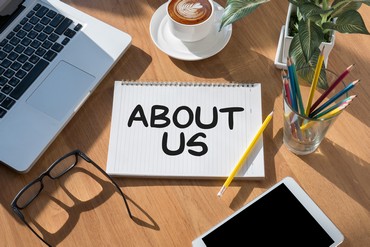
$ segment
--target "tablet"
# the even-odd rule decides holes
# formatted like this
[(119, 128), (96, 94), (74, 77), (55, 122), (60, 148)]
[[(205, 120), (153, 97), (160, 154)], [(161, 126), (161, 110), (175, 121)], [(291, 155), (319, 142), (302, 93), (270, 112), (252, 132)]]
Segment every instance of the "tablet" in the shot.
[(339, 230), (304, 191), (292, 177), (286, 177), (252, 201), (212, 228), (196, 239), (192, 243), (193, 247), (237, 246), (310, 246), (321, 247), (338, 246), (345, 238)]

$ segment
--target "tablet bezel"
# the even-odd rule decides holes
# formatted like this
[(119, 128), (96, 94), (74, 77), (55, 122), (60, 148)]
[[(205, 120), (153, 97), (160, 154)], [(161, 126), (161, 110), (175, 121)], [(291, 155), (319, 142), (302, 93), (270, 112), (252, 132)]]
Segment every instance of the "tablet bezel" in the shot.
[(266, 195), (280, 185), (283, 184), (287, 187), (303, 206), (324, 230), (333, 240), (335, 242), (329, 246), (332, 247), (337, 246), (344, 241), (344, 236), (340, 231), (334, 224), (300, 186), (294, 179), (290, 177), (286, 177), (250, 202), (248, 203), (228, 217), (197, 238), (192, 242), (192, 247), (207, 247), (202, 239), (203, 238), (215, 230), (220, 226), (260, 199)]

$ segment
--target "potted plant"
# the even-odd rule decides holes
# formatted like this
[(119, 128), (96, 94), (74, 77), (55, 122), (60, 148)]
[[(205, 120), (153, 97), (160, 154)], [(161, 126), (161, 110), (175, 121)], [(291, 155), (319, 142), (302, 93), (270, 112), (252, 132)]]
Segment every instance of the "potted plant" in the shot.
[(310, 66), (315, 67), (320, 51), (319, 47), (325, 43), (325, 54), (327, 57), (330, 51), (329, 46), (334, 44), (334, 32), (347, 33), (352, 33), (369, 34), (361, 16), (357, 10), (361, 7), (362, 3), (370, 5), (370, 0), (336, 0), (332, 1), (324, 0), (289, 0), (290, 4), (291, 13), (289, 20), (289, 24), (285, 25), (286, 31), (291, 37), (291, 42), (289, 46), (289, 55), (293, 60), (298, 68), (301, 68)]
[[(285, 58), (283, 62), (286, 62), (286, 57), (291, 56), (298, 69), (309, 66), (314, 67), (320, 52), (319, 48), (323, 41), (327, 45), (334, 44), (334, 32), (337, 31), (341, 33), (354, 33), (369, 34), (361, 16), (357, 10), (361, 7), (362, 3), (370, 6), (370, 0), (336, 0), (332, 1), (326, 0), (289, 0), (290, 4), (285, 27), (287, 30), (283, 32), (289, 37), (286, 45), (281, 50), (285, 49)], [(231, 24), (253, 12), (259, 6), (269, 0), (228, 0), (221, 21), (220, 29), (225, 26)], [(325, 49), (326, 61), (331, 48), (327, 47)]]

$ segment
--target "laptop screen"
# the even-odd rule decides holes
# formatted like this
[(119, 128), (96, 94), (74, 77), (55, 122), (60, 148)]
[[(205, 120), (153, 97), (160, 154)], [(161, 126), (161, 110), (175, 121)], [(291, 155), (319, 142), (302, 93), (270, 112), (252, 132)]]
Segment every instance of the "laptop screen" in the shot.
[(25, 1), (23, 0), (0, 0), (0, 32), (1, 32), (8, 26), (12, 19), (14, 19), (23, 9), (21, 4)]

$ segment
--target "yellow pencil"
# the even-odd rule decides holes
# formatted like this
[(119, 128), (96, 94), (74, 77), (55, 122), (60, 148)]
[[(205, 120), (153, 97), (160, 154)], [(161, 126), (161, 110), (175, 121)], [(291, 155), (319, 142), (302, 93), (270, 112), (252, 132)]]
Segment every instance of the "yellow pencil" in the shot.
[(272, 118), (273, 112), (273, 110), (266, 118), (258, 131), (251, 142), (242, 156), (230, 174), (220, 190), (217, 195), (220, 197), (222, 196), (224, 192), (231, 182), (236, 174), (239, 170), (243, 164), (255, 145)]
[(307, 116), (309, 115), (314, 95), (314, 93), (316, 89), (318, 81), (322, 66), (324, 58), (324, 54), (323, 53), (325, 48), (324, 46), (320, 53), (316, 66), (313, 79), (311, 86), (309, 95), (306, 107), (305, 114)]
[[(337, 115), (341, 113), (341, 112), (350, 104), (346, 103), (334, 109), (320, 117), (320, 119), (327, 119)], [(315, 121), (311, 121), (309, 121), (300, 127), (301, 130), (305, 130), (311, 127), (315, 124)], [(316, 120), (316, 121), (320, 121), (321, 120)]]
[(349, 104), (344, 104), (338, 107), (339, 108), (334, 109), (331, 111), (320, 117), (320, 119), (327, 119), (335, 116), (342, 112)]

